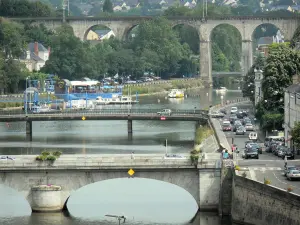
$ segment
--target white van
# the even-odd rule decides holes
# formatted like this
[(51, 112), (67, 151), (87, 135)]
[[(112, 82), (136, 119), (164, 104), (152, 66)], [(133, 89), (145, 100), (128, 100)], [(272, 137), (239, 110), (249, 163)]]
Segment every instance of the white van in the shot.
[(258, 137), (257, 138), (257, 133), (255, 132), (250, 132), (249, 135), (249, 140), (253, 140), (256, 141)]
[(238, 112), (238, 108), (236, 107), (231, 107), (231, 114), (236, 114)]

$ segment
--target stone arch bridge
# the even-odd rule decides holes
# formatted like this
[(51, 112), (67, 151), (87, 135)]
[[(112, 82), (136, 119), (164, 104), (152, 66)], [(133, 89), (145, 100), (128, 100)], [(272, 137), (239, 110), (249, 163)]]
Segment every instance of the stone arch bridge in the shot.
[[(23, 195), (30, 205), (33, 211), (42, 212), (60, 211), (65, 208), (68, 198), (78, 189), (89, 184), (110, 179), (123, 178), (127, 178), (131, 177), (128, 172), (131, 167), (135, 172), (133, 177), (137, 177), (158, 180), (173, 184), (178, 186), (189, 192), (198, 204), (200, 208), (218, 208), (218, 204), (220, 184), (220, 168), (216, 168), (216, 161), (204, 162), (205, 168), (200, 165), (192, 164), (189, 158), (183, 159), (165, 159), (163, 155), (150, 155), (152, 156), (137, 155), (132, 160), (130, 154), (126, 155), (89, 155), (85, 156), (79, 155), (67, 155), (61, 156), (58, 160), (53, 163), (36, 161), (34, 155), (16, 156), (16, 160), (0, 161), (0, 183), (17, 191)], [(51, 189), (51, 185), (62, 188), (60, 189)]]
[[(253, 33), (258, 26), (265, 24), (271, 24), (277, 27), (281, 31), (285, 38), (285, 40), (291, 40), (292, 37), (299, 24), (299, 17), (286, 17), (280, 18), (260, 16), (246, 16), (244, 17), (234, 17), (212, 18), (202, 19), (204, 18), (182, 17), (168, 17), (168, 18), (173, 26), (184, 24), (194, 27), (198, 31), (200, 43), (200, 73), (202, 78), (211, 82), (212, 78), (211, 35), (214, 28), (222, 24), (228, 24), (234, 26), (240, 33), (242, 41), (242, 64), (243, 74), (244, 76), (253, 64), (253, 56), (252, 39)], [(142, 21), (145, 20), (153, 19), (153, 17), (68, 17), (65, 22), (74, 28), (73, 29), (76, 36), (83, 40), (85, 39), (87, 34), (92, 27), (96, 25), (102, 25), (111, 29), (115, 34), (117, 38), (122, 39), (126, 38), (129, 32)], [(61, 18), (52, 18), (10, 18), (17, 21), (29, 21), (35, 24), (44, 24), (49, 29), (55, 29), (60, 26), (63, 22)]]

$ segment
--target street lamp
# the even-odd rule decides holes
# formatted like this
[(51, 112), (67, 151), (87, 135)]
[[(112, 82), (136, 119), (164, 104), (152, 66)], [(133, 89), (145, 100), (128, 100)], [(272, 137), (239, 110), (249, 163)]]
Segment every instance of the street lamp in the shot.
[(223, 105), (223, 100), (224, 96), (223, 95), (219, 96), (221, 97), (221, 103), (222, 107), (224, 104)]
[(25, 113), (27, 116), (27, 104), (28, 106), (27, 99), (27, 85), (28, 79), (31, 77), (27, 76), (29, 77), (26, 77), (25, 93)]

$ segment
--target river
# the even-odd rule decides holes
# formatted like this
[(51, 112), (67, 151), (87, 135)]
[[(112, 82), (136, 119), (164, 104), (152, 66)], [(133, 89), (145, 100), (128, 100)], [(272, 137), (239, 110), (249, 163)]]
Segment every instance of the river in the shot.
[[(226, 221), (220, 221), (216, 214), (198, 213), (193, 222), (189, 223), (197, 211), (197, 204), (191, 195), (181, 188), (168, 183), (147, 179), (138, 178), (134, 179), (116, 179), (99, 182), (83, 187), (72, 194), (67, 205), (70, 215), (66, 215), (62, 213), (48, 214), (31, 214), (27, 201), (16, 191), (0, 185), (0, 225), (7, 225), (51, 225), (71, 225), (84, 224), (89, 225), (100, 224), (105, 225), (118, 224), (116, 219), (105, 217), (106, 214), (126, 215), (128, 219), (125, 224), (155, 224), (159, 225), (166, 224), (224, 225), (231, 224)], [(133, 139), (128, 139), (126, 121), (74, 121), (70, 122), (39, 122), (33, 123), (33, 142), (25, 142), (25, 123), (0, 123), (1, 140), (0, 149), (0, 155), (39, 154), (42, 150), (55, 149), (61, 150), (63, 154), (124, 153), (129, 153), (133, 151), (137, 153), (164, 153), (165, 149), (163, 145), (164, 140), (168, 138), (168, 151), (176, 153), (189, 152), (192, 147), (195, 129), (194, 122), (156, 121), (133, 121)], [(174, 109), (202, 109), (221, 102), (220, 95), (211, 89), (203, 89), (189, 94), (187, 98), (181, 100), (173, 99), (165, 99), (165, 95), (139, 97), (140, 103), (132, 107), (159, 109), (167, 108)], [(235, 99), (243, 95), (238, 91), (228, 91), (225, 95), (223, 101)]]

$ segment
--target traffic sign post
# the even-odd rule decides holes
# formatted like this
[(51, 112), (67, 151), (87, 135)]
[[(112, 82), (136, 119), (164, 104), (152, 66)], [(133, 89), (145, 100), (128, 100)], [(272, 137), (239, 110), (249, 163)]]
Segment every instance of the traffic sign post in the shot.
[(165, 154), (167, 157), (168, 147), (167, 138), (165, 141), (165, 146), (166, 146), (165, 150)]

